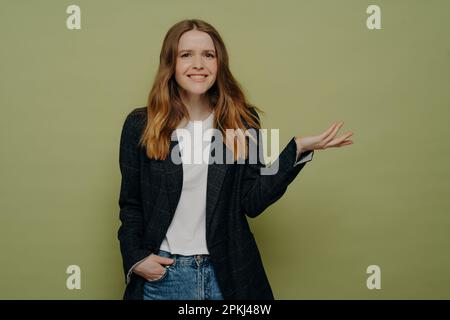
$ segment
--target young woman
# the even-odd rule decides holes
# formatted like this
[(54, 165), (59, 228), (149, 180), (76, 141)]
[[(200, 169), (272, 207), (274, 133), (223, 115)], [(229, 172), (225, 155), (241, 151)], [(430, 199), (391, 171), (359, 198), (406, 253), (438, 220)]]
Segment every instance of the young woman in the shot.
[[(250, 150), (256, 150), (261, 155), (262, 146), (260, 132), (261, 128), (257, 108), (249, 104), (229, 68), (226, 48), (218, 32), (208, 23), (197, 19), (181, 21), (170, 28), (164, 40), (160, 56), (160, 64), (146, 107), (134, 109), (127, 117), (122, 129), (119, 160), (122, 177), (119, 201), (121, 225), (118, 232), (126, 280), (125, 299), (274, 299), (273, 294), (263, 266), (260, 254), (246, 217), (256, 217), (284, 194), (288, 186), (312, 157), (315, 150), (350, 145), (351, 131), (335, 139), (343, 123), (335, 123), (320, 135), (307, 137), (293, 137), (272, 165), (278, 168), (270, 174), (262, 174), (262, 169), (266, 167), (258, 156), (256, 163), (250, 160)], [(192, 144), (180, 133), (204, 134), (210, 129), (219, 131), (221, 135), (199, 140), (194, 137)], [(187, 156), (200, 150), (205, 152), (207, 161), (188, 161)], [(226, 133), (228, 128), (237, 131), (231, 139)], [(257, 134), (241, 134), (247, 129), (256, 130)], [(230, 150), (232, 157), (231, 161), (225, 156)], [(177, 155), (182, 157), (181, 163), (174, 160)], [(215, 157), (213, 162), (208, 156)]]

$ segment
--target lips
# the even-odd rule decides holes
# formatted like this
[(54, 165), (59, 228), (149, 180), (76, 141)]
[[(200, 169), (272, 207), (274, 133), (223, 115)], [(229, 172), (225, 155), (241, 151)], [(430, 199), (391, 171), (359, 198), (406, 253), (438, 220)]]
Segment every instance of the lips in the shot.
[(208, 75), (206, 74), (189, 74), (191, 75), (187, 75), (190, 79), (196, 82), (202, 82), (206, 80), (204, 79), (206, 79)]

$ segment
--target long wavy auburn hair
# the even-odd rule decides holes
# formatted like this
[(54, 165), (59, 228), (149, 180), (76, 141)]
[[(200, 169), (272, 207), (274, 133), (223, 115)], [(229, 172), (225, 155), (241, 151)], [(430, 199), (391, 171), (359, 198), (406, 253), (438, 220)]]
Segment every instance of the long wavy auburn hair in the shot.
[[(245, 132), (246, 128), (260, 129), (260, 122), (256, 115), (251, 111), (252, 107), (260, 112), (264, 112), (257, 107), (249, 104), (242, 90), (230, 71), (228, 54), (224, 42), (215, 28), (206, 22), (198, 19), (191, 19), (178, 22), (169, 29), (164, 39), (160, 55), (160, 64), (151, 90), (148, 97), (147, 108), (147, 122), (139, 141), (140, 145), (145, 147), (148, 158), (160, 160), (164, 159), (168, 156), (172, 132), (176, 129), (183, 118), (189, 119), (189, 114), (187, 109), (180, 97), (179, 87), (175, 79), (175, 68), (179, 39), (185, 32), (195, 29), (208, 33), (212, 39), (215, 47), (218, 67), (216, 81), (205, 94), (215, 114), (214, 118), (213, 127), (220, 130), (224, 142), (233, 153), (234, 161), (240, 157), (246, 159), (248, 155), (248, 143), (246, 137), (240, 134), (235, 135), (231, 140), (225, 136), (226, 129), (232, 129), (238, 132)], [(252, 135), (248, 136), (254, 140)]]

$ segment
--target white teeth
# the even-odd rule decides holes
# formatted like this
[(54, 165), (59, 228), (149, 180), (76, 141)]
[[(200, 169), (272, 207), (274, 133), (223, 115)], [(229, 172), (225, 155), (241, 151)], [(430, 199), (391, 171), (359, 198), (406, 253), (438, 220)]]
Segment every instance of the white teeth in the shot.
[(190, 75), (189, 77), (196, 79), (202, 79), (206, 77), (205, 75)]

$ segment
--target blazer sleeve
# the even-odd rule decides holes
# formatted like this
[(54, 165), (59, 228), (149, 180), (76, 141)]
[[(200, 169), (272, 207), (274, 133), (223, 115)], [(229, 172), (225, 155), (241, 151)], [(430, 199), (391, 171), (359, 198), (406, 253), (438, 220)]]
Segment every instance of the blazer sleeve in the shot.
[[(264, 211), (268, 207), (279, 199), (286, 191), (288, 186), (295, 178), (303, 168), (307, 162), (311, 160), (314, 151), (306, 151), (299, 154), (298, 159), (296, 159), (297, 153), (297, 147), (294, 136), (288, 143), (270, 167), (266, 166), (261, 160), (263, 153), (263, 143), (260, 130), (256, 130), (257, 145), (252, 147), (257, 150), (258, 154), (257, 160), (255, 164), (246, 161), (245, 165), (241, 198), (241, 208), (246, 215), (252, 218), (256, 217)], [(251, 109), (260, 122), (259, 116), (254, 108)], [(261, 169), (264, 168), (268, 171), (263, 175)], [(255, 143), (252, 139), (248, 139), (249, 144)]]
[(121, 177), (121, 182), (119, 200), (120, 211), (119, 216), (121, 224), (118, 230), (118, 237), (120, 244), (120, 249), (122, 256), (126, 283), (130, 282), (130, 276), (129, 272), (136, 263), (146, 257), (150, 254), (149, 250), (143, 248), (141, 243), (144, 231), (143, 214), (140, 183), (140, 163), (138, 142), (139, 140), (139, 119), (137, 115), (132, 112), (127, 116), (122, 129), (120, 141), (119, 162)]

